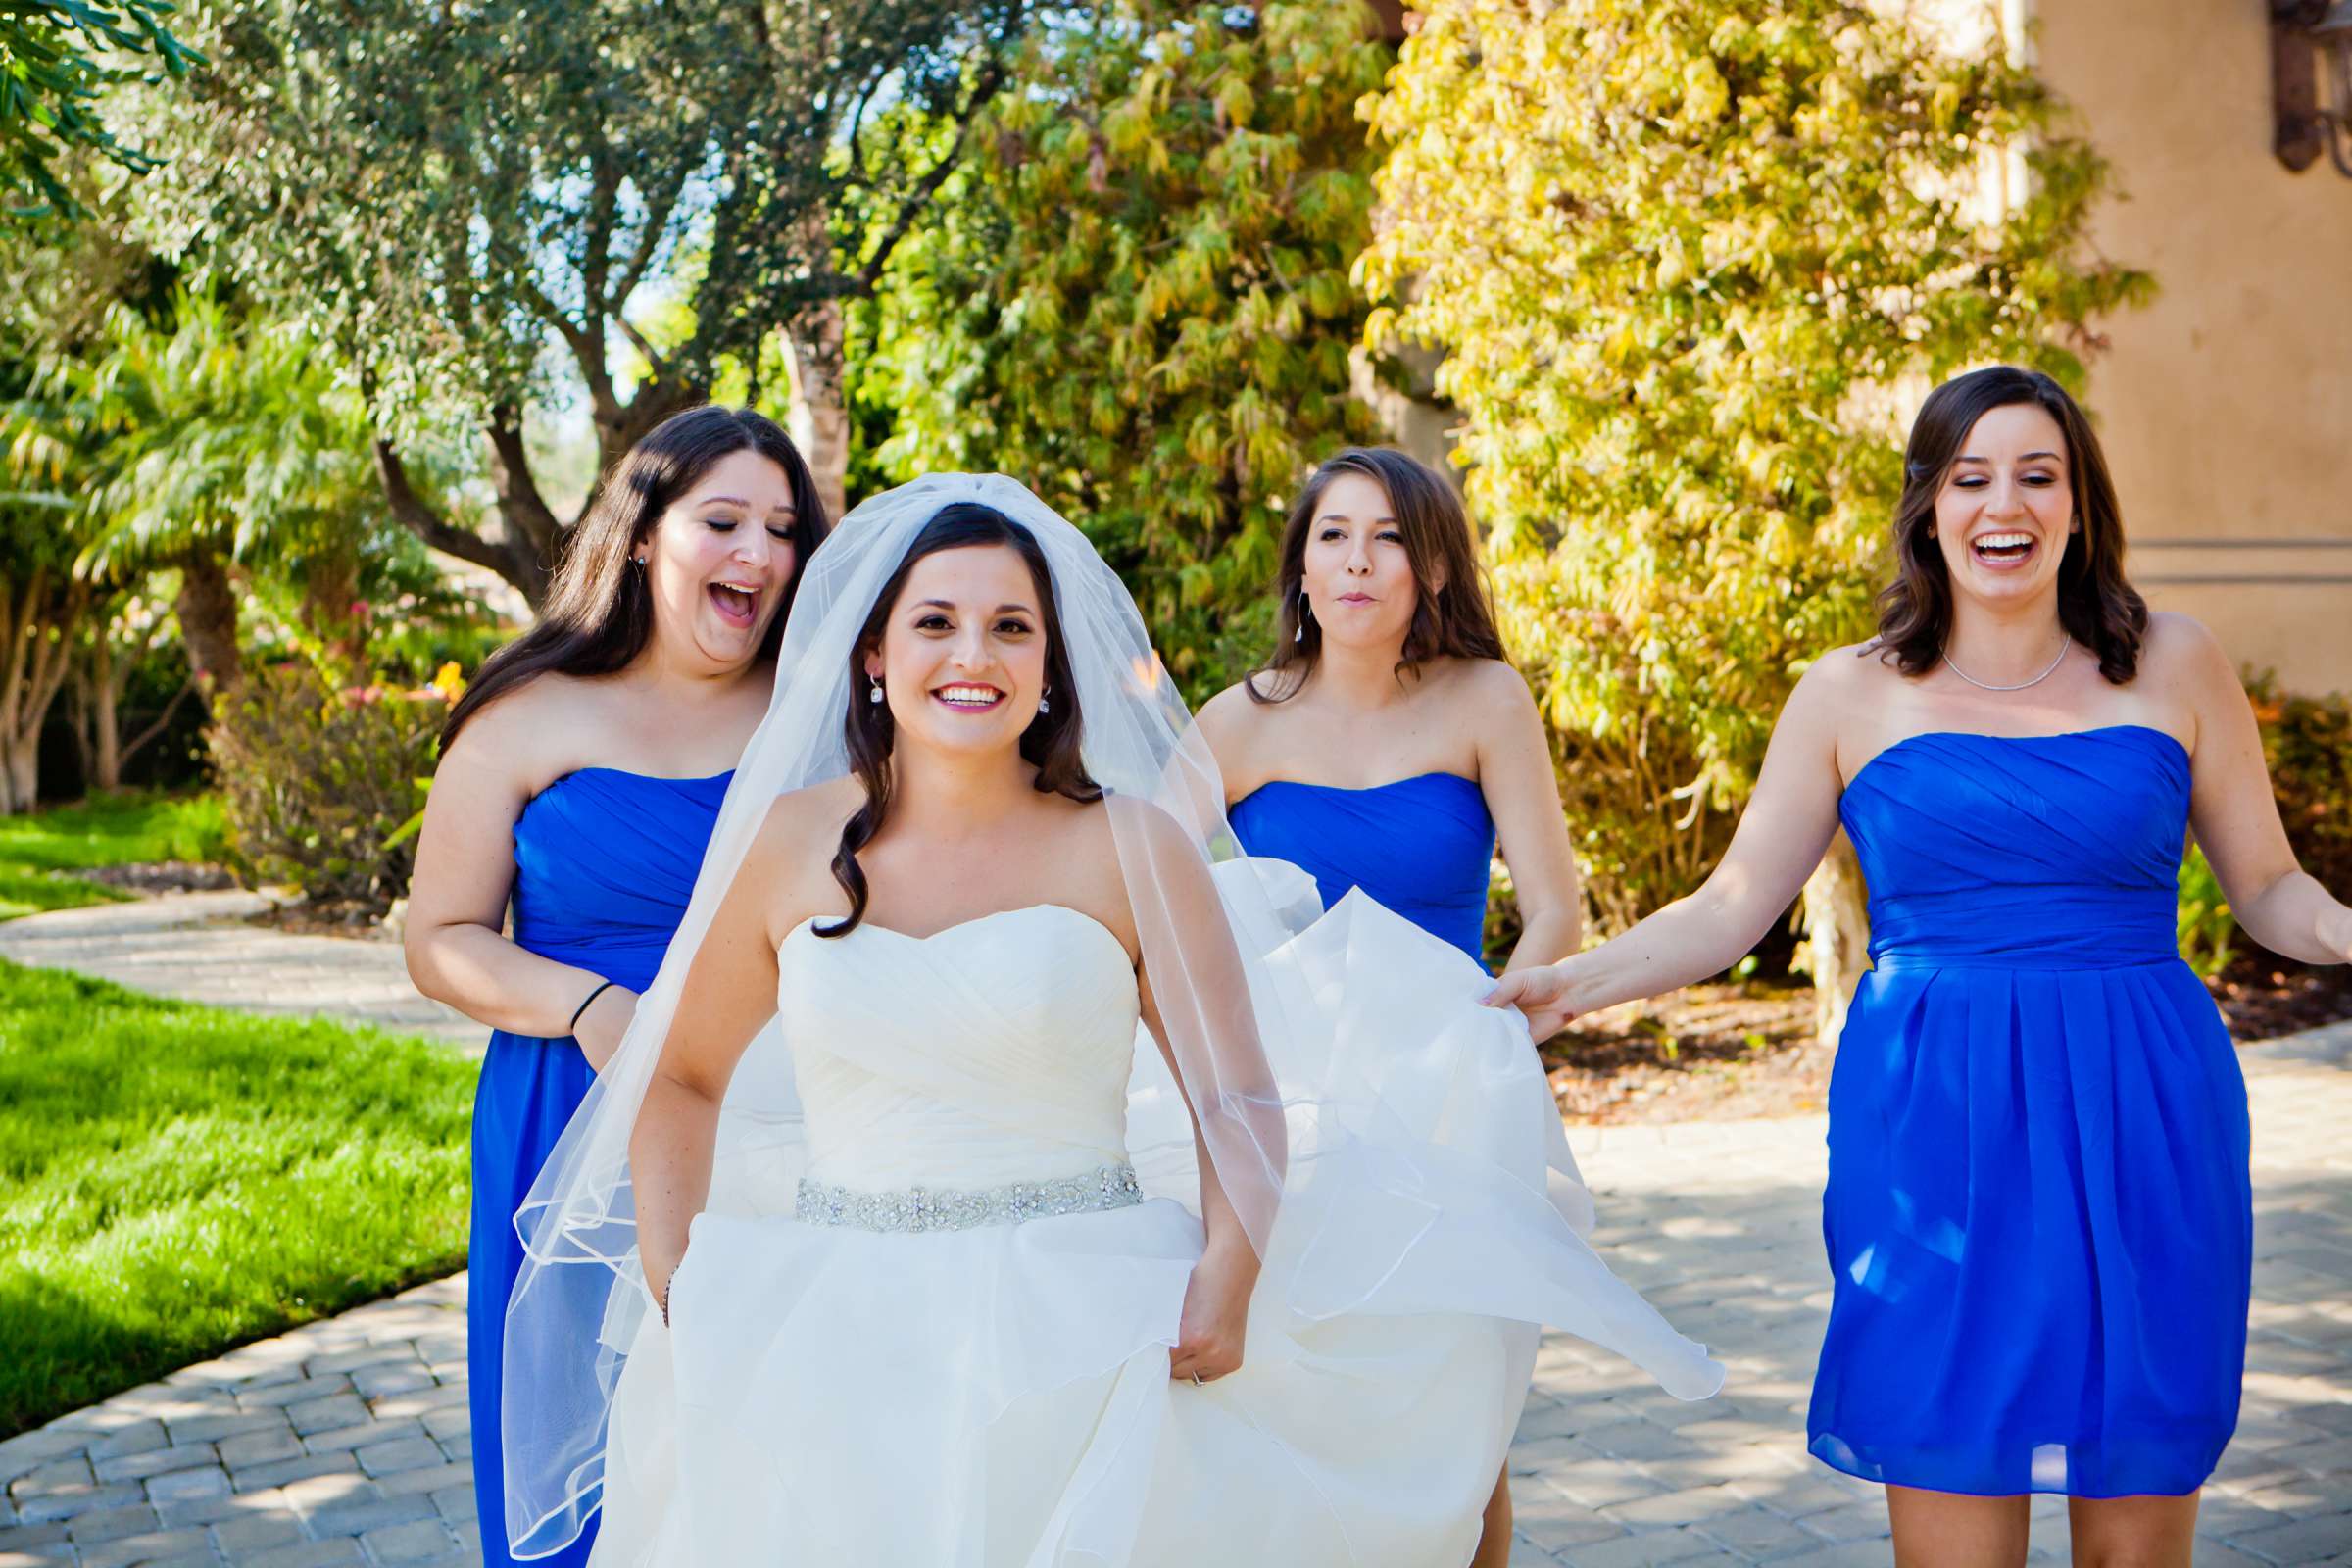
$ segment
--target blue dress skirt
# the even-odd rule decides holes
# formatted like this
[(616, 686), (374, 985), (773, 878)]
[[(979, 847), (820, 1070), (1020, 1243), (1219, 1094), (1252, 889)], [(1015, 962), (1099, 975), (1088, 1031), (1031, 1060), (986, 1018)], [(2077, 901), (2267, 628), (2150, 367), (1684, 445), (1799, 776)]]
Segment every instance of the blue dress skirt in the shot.
[(2044, 1492), (2095, 1498), (2193, 1493), (2213, 1470), (2236, 1424), (2248, 1315), (2252, 1230), (2246, 1098), (2232, 1046), (2212, 999), (2176, 951), (2176, 881), (2189, 802), (2190, 760), (2170, 734), (2137, 725), (2033, 738), (1936, 732), (1903, 740), (1868, 763), (1844, 793), (1840, 812), (1869, 882), (1874, 968), (1860, 983), (1839, 1046), (1832, 1080), (1825, 1226), (1835, 1296), (1808, 1420), (1811, 1451), (1839, 1470), (1874, 1481), (1984, 1496)]
[[(525, 951), (587, 969), (637, 992), (650, 985), (685, 910), (731, 774), (674, 780), (590, 767), (561, 778), (528, 803), (514, 826), (514, 937)], [(472, 1191), (467, 1325), (473, 1469), (484, 1559), (489, 1568), (508, 1568), (501, 1429), (503, 1342), (507, 1305), (523, 1258), (513, 1216), (590, 1087), (592, 1073), (575, 1040), (521, 1037), (501, 1031), (492, 1035), (480, 1073), (472, 1122)], [(594, 1527), (544, 1564), (585, 1564), (594, 1540)]]

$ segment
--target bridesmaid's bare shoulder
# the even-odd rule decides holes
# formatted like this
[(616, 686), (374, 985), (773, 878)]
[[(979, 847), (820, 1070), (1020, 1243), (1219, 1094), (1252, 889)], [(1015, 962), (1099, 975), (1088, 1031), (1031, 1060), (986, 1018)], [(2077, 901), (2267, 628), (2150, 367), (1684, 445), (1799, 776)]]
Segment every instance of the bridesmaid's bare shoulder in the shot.
[(583, 768), (607, 764), (613, 754), (612, 710), (589, 681), (551, 670), (494, 698), (470, 715), (442, 760), (444, 771), (453, 760), (465, 769), (496, 778), (521, 800), (531, 799), (559, 779)]

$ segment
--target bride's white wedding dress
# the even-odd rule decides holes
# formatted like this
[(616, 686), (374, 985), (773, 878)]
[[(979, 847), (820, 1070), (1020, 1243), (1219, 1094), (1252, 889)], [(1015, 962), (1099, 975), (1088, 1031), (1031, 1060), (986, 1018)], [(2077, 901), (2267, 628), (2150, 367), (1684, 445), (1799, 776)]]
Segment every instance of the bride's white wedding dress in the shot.
[(1204, 1388), (1170, 1381), (1167, 1357), (1203, 1230), (1190, 1208), (1154, 1188), (1184, 1191), (1190, 1147), (1154, 1054), (1139, 1053), (1137, 981), (1124, 946), (1090, 915), (1050, 904), (990, 914), (920, 939), (866, 923), (840, 940), (797, 928), (779, 952), (781, 1020), (806, 1116), (808, 1163), (796, 1205), (715, 1191), (670, 1287), (671, 1330), (647, 1317), (613, 1397), (596, 1563), (849, 1568), (1044, 1568), (1047, 1564), (1432, 1566), (1464, 1562), (1525, 1395), (1540, 1321), (1557, 1323), (1624, 1352), (1686, 1398), (1712, 1393), (1721, 1372), (1587, 1251), (1544, 1184), (1559, 1125), (1524, 1029), (1472, 1005), (1486, 982), (1469, 960), (1432, 961), (1435, 943), (1354, 895), (1274, 956), (1309, 984), (1344, 971), (1356, 978), (1323, 1039), (1284, 1041), (1283, 1080), (1318, 1083), (1324, 1156), (1292, 1170), (1253, 1296), (1245, 1366)]

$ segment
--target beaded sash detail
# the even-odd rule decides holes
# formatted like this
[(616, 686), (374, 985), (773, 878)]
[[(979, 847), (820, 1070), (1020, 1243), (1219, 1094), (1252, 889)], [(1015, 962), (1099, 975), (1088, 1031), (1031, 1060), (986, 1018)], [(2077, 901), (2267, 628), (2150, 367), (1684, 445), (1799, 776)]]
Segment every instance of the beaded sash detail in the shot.
[(876, 1192), (840, 1187), (803, 1179), (798, 1186), (797, 1218), (805, 1223), (894, 1233), (944, 1232), (1021, 1222), (1043, 1217), (1115, 1209), (1141, 1203), (1144, 1196), (1132, 1165), (1105, 1165), (1093, 1172), (1037, 1182), (1017, 1182), (981, 1190), (929, 1189), (922, 1187)]

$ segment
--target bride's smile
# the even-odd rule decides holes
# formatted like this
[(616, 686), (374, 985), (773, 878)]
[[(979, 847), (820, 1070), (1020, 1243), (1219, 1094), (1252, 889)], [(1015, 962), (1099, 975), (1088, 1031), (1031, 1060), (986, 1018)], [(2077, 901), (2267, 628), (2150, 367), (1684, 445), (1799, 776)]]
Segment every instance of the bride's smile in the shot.
[(1038, 591), (1027, 566), (1014, 551), (997, 545), (939, 551), (914, 564), (880, 644), (864, 656), (868, 704), (876, 687), (903, 743), (968, 754), (1009, 748), (1036, 717), (1045, 693), (1047, 654)]

